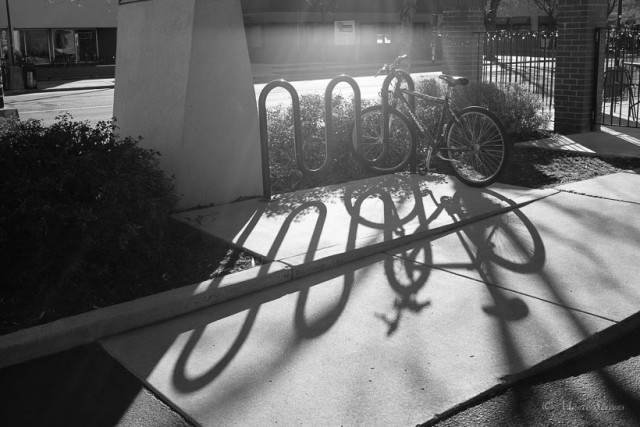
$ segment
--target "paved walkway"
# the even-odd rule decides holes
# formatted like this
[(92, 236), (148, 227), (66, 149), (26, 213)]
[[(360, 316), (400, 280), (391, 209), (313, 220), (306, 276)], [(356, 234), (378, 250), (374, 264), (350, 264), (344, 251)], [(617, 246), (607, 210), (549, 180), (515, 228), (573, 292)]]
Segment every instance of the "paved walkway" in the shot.
[(516, 144), (516, 146), (545, 148), (571, 152), (609, 157), (640, 157), (640, 128), (609, 127), (605, 126), (601, 126), (601, 130), (593, 132), (588, 132), (570, 135), (554, 135), (553, 137), (537, 140), (524, 142)]
[(640, 300), (636, 251), (640, 235), (638, 174), (630, 171), (541, 192), (498, 185), (485, 190), (468, 188), (449, 178), (390, 177), (296, 193), (267, 204), (250, 201), (183, 214), (180, 218), (212, 234), (230, 240), (288, 266), (299, 279), (215, 306), (102, 341), (109, 353), (192, 421), (204, 425), (324, 424), (329, 425), (416, 425), (545, 362), (576, 350), (574, 346), (636, 314)]
[[(123, 387), (116, 381), (124, 367), (190, 422), (203, 425), (335, 425), (416, 425), (521, 377), (569, 358), (621, 328), (637, 327), (639, 303), (637, 245), (640, 240), (639, 193), (640, 171), (629, 171), (541, 191), (502, 185), (473, 190), (446, 176), (389, 176), (293, 193), (267, 203), (254, 200), (183, 213), (178, 218), (206, 232), (237, 244), (274, 262), (241, 274), (242, 280), (224, 279), (205, 282), (139, 302), (106, 309), (0, 339), (0, 365), (12, 364), (64, 347), (99, 341), (98, 351), (64, 354), (64, 366), (58, 357), (0, 370), (0, 382), (6, 385), (0, 406), (18, 395), (25, 401), (22, 415), (2, 406), (0, 419), (20, 420), (41, 404), (28, 404), (35, 394), (43, 394), (42, 402), (60, 403), (59, 384), (67, 379), (59, 375), (44, 385), (36, 383), (41, 376), (72, 372), (80, 359), (87, 368), (74, 376), (73, 391), (91, 388), (104, 381), (102, 406)], [(606, 131), (567, 137), (573, 142), (553, 147), (554, 140), (535, 142), (540, 146), (610, 155), (634, 155), (635, 136)], [(117, 405), (126, 426), (149, 416), (127, 410), (142, 398), (134, 385)], [(90, 384), (78, 379), (100, 370), (92, 364), (104, 357), (103, 348), (111, 355), (99, 366), (110, 366)], [(70, 425), (75, 418), (63, 411), (54, 422), (43, 417), (42, 425)], [(91, 411), (76, 409), (87, 421), (99, 418)], [(23, 395), (15, 392), (26, 378), (30, 378)], [(144, 408), (162, 407), (153, 399)], [(79, 406), (71, 400), (64, 409)], [(107, 419), (119, 420), (117, 411)]]
[[(267, 424), (413, 425), (421, 423), (530, 372), (547, 367), (598, 343), (598, 338), (638, 320), (639, 291), (636, 284), (640, 270), (636, 254), (640, 233), (638, 210), (640, 173), (625, 172), (546, 190), (532, 190), (496, 184), (488, 189), (471, 189), (446, 176), (391, 176), (283, 195), (269, 203), (249, 201), (180, 214), (181, 220), (275, 260), (272, 264), (249, 271), (250, 282), (209, 281), (137, 303), (102, 310), (48, 327), (38, 328), (0, 339), (0, 358), (3, 363), (30, 348), (51, 349), (71, 336), (95, 341), (91, 334), (102, 330), (101, 348), (188, 420), (201, 425), (260, 425)], [(0, 370), (0, 378), (11, 393), (0, 394), (2, 403), (19, 401), (28, 408), (35, 396), (46, 396), (34, 405), (52, 410), (62, 406), (62, 426), (73, 402), (58, 397), (59, 371), (74, 372), (73, 378), (101, 378), (93, 381), (74, 380), (74, 390), (90, 389), (102, 396), (117, 396), (125, 375), (110, 364), (105, 372), (96, 367), (76, 372), (72, 366), (91, 366), (92, 352), (69, 353), (61, 364), (59, 356)], [(131, 422), (141, 416), (139, 409), (163, 407), (134, 385), (118, 403), (100, 402)], [(70, 411), (88, 421), (96, 414), (85, 409)], [(30, 414), (6, 409), (14, 422)], [(126, 332), (113, 335), (117, 324)], [(55, 376), (42, 384), (40, 376)], [(275, 269), (280, 275), (264, 276)]]

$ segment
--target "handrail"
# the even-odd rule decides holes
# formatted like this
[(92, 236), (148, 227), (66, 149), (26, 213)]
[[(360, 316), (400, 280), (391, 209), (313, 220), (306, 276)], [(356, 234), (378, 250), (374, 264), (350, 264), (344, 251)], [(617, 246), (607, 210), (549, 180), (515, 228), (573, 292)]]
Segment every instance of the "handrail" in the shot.
[(298, 93), (290, 83), (284, 80), (276, 80), (269, 83), (264, 87), (260, 94), (258, 103), (260, 128), (260, 135), (262, 158), (263, 199), (271, 200), (271, 192), (269, 166), (267, 116), (266, 105), (266, 99), (269, 93), (277, 87), (282, 87), (288, 91), (292, 99), (295, 156), (298, 169), (306, 176), (314, 176), (322, 174), (330, 169), (335, 151), (333, 136), (332, 109), (333, 91), (338, 84), (344, 82), (350, 85), (354, 94), (355, 124), (355, 137), (359, 142), (361, 138), (361, 91), (356, 81), (348, 75), (340, 75), (330, 81), (325, 91), (325, 155), (324, 162), (318, 168), (312, 169), (305, 165), (304, 160), (300, 103)]

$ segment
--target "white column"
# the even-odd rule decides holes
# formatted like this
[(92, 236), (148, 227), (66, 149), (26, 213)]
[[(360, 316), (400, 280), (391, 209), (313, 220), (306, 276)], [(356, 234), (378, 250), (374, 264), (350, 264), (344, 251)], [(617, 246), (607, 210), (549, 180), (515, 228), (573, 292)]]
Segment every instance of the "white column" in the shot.
[(240, 2), (236, 0), (153, 0), (119, 5), (118, 38), (114, 114), (122, 136), (143, 136), (143, 146), (161, 151), (161, 167), (170, 175), (175, 175), (177, 190), (182, 196), (181, 207), (185, 208), (213, 203), (226, 203), (241, 197), (260, 196), (262, 189), (258, 117)]

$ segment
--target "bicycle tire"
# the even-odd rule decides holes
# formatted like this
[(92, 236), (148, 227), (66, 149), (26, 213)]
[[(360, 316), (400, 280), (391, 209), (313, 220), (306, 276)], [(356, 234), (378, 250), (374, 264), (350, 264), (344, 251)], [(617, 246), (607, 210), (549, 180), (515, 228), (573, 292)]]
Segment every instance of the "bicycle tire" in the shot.
[[(449, 151), (448, 157), (453, 160), (451, 164), (454, 174), (465, 184), (476, 187), (483, 187), (495, 182), (505, 168), (510, 157), (510, 148), (504, 127), (498, 117), (490, 111), (481, 107), (466, 107), (458, 112), (459, 116), (459, 122), (454, 119), (449, 123), (445, 137), (447, 148), (454, 149)], [(472, 151), (454, 151), (461, 148)]]
[(394, 108), (390, 107), (389, 141), (383, 143), (382, 132), (382, 105), (376, 105), (364, 109), (361, 113), (361, 127), (362, 141), (356, 141), (355, 125), (352, 134), (353, 144), (357, 158), (366, 168), (379, 173), (393, 173), (403, 170), (409, 162), (415, 145), (415, 132), (408, 118)]

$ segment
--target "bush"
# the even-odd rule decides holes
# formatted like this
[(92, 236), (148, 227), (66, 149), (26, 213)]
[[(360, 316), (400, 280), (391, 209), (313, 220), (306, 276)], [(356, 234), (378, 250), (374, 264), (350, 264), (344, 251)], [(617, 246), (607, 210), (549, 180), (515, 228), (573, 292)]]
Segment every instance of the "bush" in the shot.
[[(462, 108), (467, 106), (476, 105), (484, 106), (496, 114), (502, 121), (513, 142), (538, 137), (540, 133), (546, 129), (550, 119), (549, 114), (544, 112), (544, 105), (541, 97), (532, 93), (524, 86), (520, 84), (511, 84), (500, 87), (493, 83), (480, 83), (472, 82), (468, 86), (455, 88), (452, 94), (452, 101), (457, 108)], [(431, 79), (424, 79), (416, 83), (417, 91), (436, 96), (442, 96), (445, 90), (444, 83)], [(433, 112), (433, 106), (423, 112), (426, 121), (438, 119)]]
[[(177, 202), (172, 180), (164, 176), (158, 165), (158, 153), (138, 146), (139, 140), (117, 137), (113, 124), (102, 122), (93, 127), (85, 123), (71, 121), (70, 116), (64, 116), (55, 124), (45, 128), (40, 121), (2, 121), (0, 127), (0, 260), (3, 276), (1, 291), (28, 292), (46, 308), (61, 291), (75, 288), (77, 297), (97, 287), (115, 283), (122, 277), (134, 277), (139, 266), (160, 260), (163, 252), (163, 239), (171, 213)], [(132, 286), (129, 280), (121, 286)], [(89, 283), (82, 292), (76, 292)]]
[[(291, 107), (277, 107), (267, 108), (270, 166), (270, 176), (273, 189), (277, 192), (290, 191), (298, 186), (303, 177), (297, 166), (294, 145), (293, 112)], [(324, 184), (352, 179), (360, 176), (362, 170), (351, 154), (350, 150), (352, 125), (354, 120), (353, 102), (341, 96), (334, 96), (332, 114), (334, 152), (330, 159), (332, 176), (319, 177)], [(325, 105), (324, 96), (311, 94), (300, 96), (303, 148), (305, 165), (313, 170), (322, 165), (326, 157), (325, 128)]]

